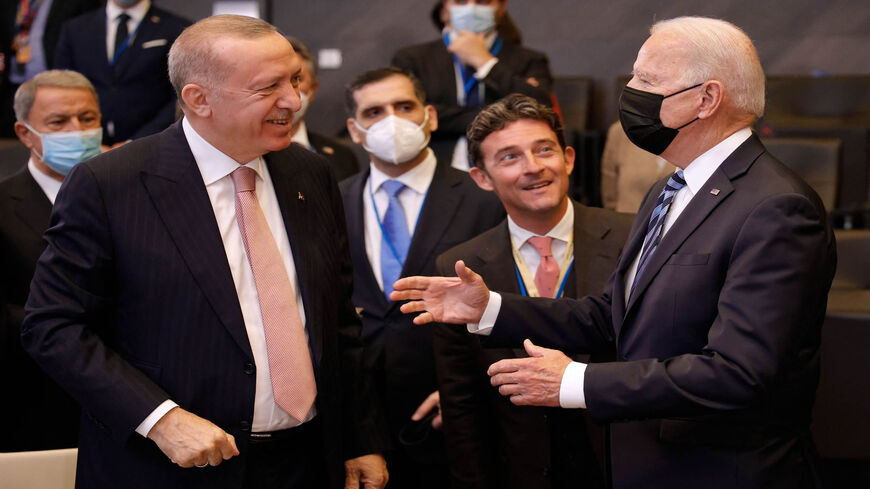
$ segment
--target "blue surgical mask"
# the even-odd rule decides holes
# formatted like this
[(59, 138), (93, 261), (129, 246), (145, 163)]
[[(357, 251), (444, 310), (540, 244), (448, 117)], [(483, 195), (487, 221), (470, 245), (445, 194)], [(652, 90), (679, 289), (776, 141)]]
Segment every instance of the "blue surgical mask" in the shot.
[(479, 5), (470, 3), (462, 5), (453, 5), (449, 7), (449, 10), (452, 28), (456, 31), (467, 30), (476, 33), (485, 33), (495, 28), (495, 7), (487, 5)]
[(101, 153), (102, 127), (88, 130), (51, 133), (40, 133), (25, 123), (26, 127), (40, 137), (42, 145), (42, 156), (37, 152), (38, 157), (53, 170), (63, 175), (67, 175), (72, 168), (77, 164)]

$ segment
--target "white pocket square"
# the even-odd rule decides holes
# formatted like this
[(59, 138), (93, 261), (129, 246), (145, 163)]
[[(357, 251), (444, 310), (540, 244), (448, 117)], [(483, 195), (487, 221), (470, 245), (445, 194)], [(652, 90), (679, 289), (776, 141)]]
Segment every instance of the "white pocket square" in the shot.
[(157, 40), (153, 40), (146, 42), (145, 41), (142, 45), (142, 49), (146, 49), (154, 47), (163, 46), (167, 44), (167, 39), (155, 39)]

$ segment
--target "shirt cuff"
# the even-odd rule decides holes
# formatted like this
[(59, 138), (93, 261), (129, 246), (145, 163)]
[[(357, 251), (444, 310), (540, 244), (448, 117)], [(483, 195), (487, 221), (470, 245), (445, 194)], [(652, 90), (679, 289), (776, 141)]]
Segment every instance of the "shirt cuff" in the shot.
[(157, 422), (169, 411), (179, 405), (171, 400), (166, 400), (158, 406), (154, 411), (139, 424), (135, 431), (144, 437), (147, 437), (150, 431)]
[(561, 408), (586, 408), (584, 389), (585, 372), (587, 364), (579, 362), (571, 362), (566, 369), (563, 374), (560, 386), (560, 394), (559, 399)]
[(483, 65), (475, 72), (474, 77), (479, 80), (486, 78), (491, 70), (499, 60), (495, 57)]
[(499, 293), (490, 291), (489, 299), (487, 305), (479, 323), (467, 323), (467, 332), (484, 336), (489, 336), (499, 313), (502, 299)]

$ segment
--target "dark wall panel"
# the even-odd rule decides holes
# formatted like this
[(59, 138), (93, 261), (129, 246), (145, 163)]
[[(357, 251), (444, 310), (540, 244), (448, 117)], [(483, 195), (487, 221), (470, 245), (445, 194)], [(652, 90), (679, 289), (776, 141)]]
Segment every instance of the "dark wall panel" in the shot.
[[(652, 21), (682, 15), (700, 15), (724, 18), (742, 27), (755, 42), (768, 74), (870, 73), (870, 3), (864, 0), (724, 0), (702, 4), (693, 0), (651, 1), (625, 0), (593, 1), (561, 0), (511, 0), (508, 9), (523, 33), (526, 45), (547, 53), (555, 76), (591, 76), (596, 81), (592, 123), (600, 129), (615, 119), (615, 78), (628, 73)], [(273, 21), (282, 31), (299, 37), (315, 51), (322, 48), (337, 48), (342, 51), (344, 63), (339, 70), (324, 70), (321, 74), (321, 90), (307, 120), (314, 129), (328, 133), (335, 133), (344, 126), (343, 85), (359, 71), (388, 63), (392, 54), (398, 47), (435, 38), (438, 34), (428, 18), (434, 0), (272, 0)], [(183, 2), (156, 0), (158, 4), (195, 20), (211, 13), (212, 1), (190, 0)]]

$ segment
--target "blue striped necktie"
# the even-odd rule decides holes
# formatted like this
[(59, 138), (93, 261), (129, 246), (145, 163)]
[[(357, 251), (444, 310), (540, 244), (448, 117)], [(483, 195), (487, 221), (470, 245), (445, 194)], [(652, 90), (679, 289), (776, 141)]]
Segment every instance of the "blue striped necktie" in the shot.
[(686, 185), (682, 170), (679, 170), (671, 176), (659, 195), (654, 209), (650, 217), (646, 235), (644, 239), (641, 256), (638, 262), (637, 269), (632, 286), (631, 293), (637, 284), (639, 279), (648, 263), (650, 257), (656, 249), (661, 240), (663, 224), (676, 193)]
[(387, 180), (380, 186), (389, 195), (389, 204), (383, 218), (382, 224), (383, 238), (381, 248), (381, 264), (383, 291), (388, 301), (390, 293), (393, 289), (392, 285), (400, 276), (409, 249), (410, 239), (405, 212), (402, 204), (397, 197), (407, 186), (396, 180)]

